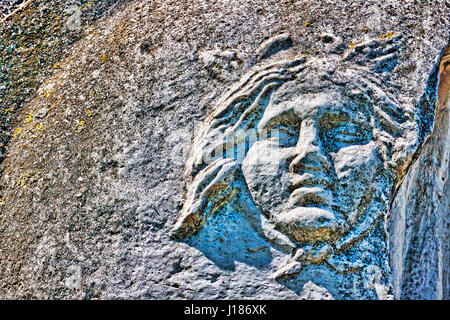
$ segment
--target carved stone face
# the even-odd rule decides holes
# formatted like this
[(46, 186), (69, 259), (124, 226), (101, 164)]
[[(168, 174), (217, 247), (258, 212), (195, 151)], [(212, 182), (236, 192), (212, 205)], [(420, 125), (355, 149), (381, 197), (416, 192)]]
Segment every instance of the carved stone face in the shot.
[[(375, 179), (378, 170), (384, 165), (378, 153), (372, 130), (374, 118), (371, 106), (358, 104), (346, 95), (337, 90), (315, 94), (305, 94), (281, 102), (275, 98), (267, 107), (257, 128), (259, 136), (269, 136), (253, 144), (249, 150), (242, 164), (242, 171), (256, 206), (275, 224), (277, 228), (296, 243), (309, 243), (332, 242), (339, 238), (356, 224), (369, 203), (377, 186)], [(278, 137), (274, 136), (274, 132), (278, 132)]]

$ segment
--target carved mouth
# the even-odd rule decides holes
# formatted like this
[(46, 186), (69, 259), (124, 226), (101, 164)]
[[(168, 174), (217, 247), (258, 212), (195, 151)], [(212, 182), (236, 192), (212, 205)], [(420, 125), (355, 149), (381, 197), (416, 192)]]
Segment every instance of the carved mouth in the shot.
[(340, 226), (333, 212), (325, 209), (312, 207), (299, 207), (286, 211), (273, 217), (277, 228), (297, 243), (317, 243), (330, 241), (336, 238), (340, 231)]
[(316, 186), (314, 187), (304, 187), (296, 189), (292, 192), (289, 199), (289, 203), (291, 207), (304, 206), (308, 207), (309, 206), (313, 206), (318, 205), (322, 206), (325, 205), (329, 205), (331, 200), (331, 193), (320, 186)]
[(291, 175), (290, 180), (292, 189), (296, 189), (302, 187), (308, 187), (321, 186), (325, 189), (330, 189), (332, 186), (332, 182), (329, 178), (324, 175), (319, 175), (319, 176), (311, 174), (312, 173), (306, 173), (299, 175), (300, 174)]
[(291, 208), (302, 206), (304, 207), (319, 206), (327, 206), (331, 205), (332, 195), (330, 191), (331, 182), (329, 178), (325, 176), (321, 176), (317, 177), (309, 173), (303, 173), (305, 174), (291, 176), (291, 191), (289, 199), (289, 204)]
[(329, 179), (325, 177), (321, 177), (317, 178), (308, 173), (301, 175), (297, 175), (292, 178), (292, 191), (289, 198), (289, 209), (276, 217), (275, 220), (277, 227), (288, 235), (293, 240), (298, 243), (313, 243), (331, 241), (339, 232), (339, 225), (336, 220), (333, 210), (330, 210), (332, 203), (332, 194), (329, 188), (331, 183)]

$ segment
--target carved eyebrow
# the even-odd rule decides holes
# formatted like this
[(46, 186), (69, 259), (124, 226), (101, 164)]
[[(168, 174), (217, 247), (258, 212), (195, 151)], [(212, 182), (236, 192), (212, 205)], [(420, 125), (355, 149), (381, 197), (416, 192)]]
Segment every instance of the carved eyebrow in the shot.
[(264, 123), (265, 124), (257, 129), (262, 130), (269, 130), (278, 125), (285, 125), (291, 127), (299, 127), (300, 123), (300, 121), (296, 115), (295, 114), (293, 109), (291, 108), (292, 109), (283, 110), (282, 112), (274, 114)]
[(347, 111), (345, 107), (336, 112), (327, 112), (323, 114), (319, 121), (319, 126), (320, 124), (321, 129), (330, 130), (334, 129), (337, 126), (342, 123), (347, 123), (345, 122), (353, 123), (360, 126), (364, 129), (368, 129), (370, 126), (370, 119), (367, 115), (363, 115), (365, 119), (361, 119), (352, 115), (352, 111)]
[(333, 112), (327, 112), (320, 118), (319, 122), (319, 126), (327, 131), (331, 130), (337, 126), (339, 124), (345, 122), (353, 122), (347, 112), (341, 109), (339, 113)]
[(350, 142), (348, 143), (354, 142), (354, 143), (363, 141), (367, 140), (370, 136), (370, 134), (367, 129), (361, 125), (354, 122), (347, 121), (347, 122), (337, 125), (334, 129), (324, 134), (332, 140), (344, 142)]

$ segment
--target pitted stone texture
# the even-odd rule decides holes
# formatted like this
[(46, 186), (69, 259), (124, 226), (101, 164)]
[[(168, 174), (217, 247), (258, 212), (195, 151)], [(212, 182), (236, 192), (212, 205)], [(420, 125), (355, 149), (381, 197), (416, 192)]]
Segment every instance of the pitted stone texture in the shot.
[(390, 231), (391, 235), (391, 260), (394, 277), (394, 290), (396, 298), (407, 299), (441, 299), (448, 300), (450, 292), (449, 285), (449, 245), (448, 238), (450, 222), (449, 217), (449, 173), (450, 145), (449, 106), (437, 111), (434, 131), (427, 141), (417, 160), (412, 166), (392, 206)]
[(0, 3), (0, 20), (5, 16), (9, 14), (14, 11), (17, 7), (19, 5), (25, 1), (21, 0), (1, 0)]

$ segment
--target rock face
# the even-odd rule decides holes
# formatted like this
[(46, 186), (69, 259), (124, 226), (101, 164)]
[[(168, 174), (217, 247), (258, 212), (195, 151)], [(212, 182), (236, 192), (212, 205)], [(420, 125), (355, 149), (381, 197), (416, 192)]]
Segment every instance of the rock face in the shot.
[(448, 271), (449, 253), (448, 235), (449, 231), (449, 182), (448, 178), (450, 153), (449, 149), (450, 143), (449, 112), (448, 99), (450, 70), (448, 63), (450, 56), (449, 46), (444, 53), (440, 67), (440, 100), (438, 104), (433, 132), (428, 138), (417, 159), (411, 167), (393, 203), (390, 218), (391, 258), (394, 283), (394, 290), (396, 298), (411, 299), (449, 299), (449, 275)]
[(59, 61), (71, 48), (74, 42), (93, 31), (95, 27), (95, 22), (102, 17), (113, 13), (120, 8), (120, 0), (99, 0), (91, 1), (85, 0), (79, 1), (76, 5), (70, 0), (21, 1), (17, 0), (0, 1), (0, 6), (3, 10), (0, 14), (0, 73), (0, 103), (3, 109), (0, 115), (0, 162), (5, 158), (15, 120), (19, 114), (22, 106), (31, 100), (35, 95), (36, 91), (50, 76), (54, 72), (60, 69)]
[(446, 77), (438, 65), (449, 40), (447, 3), (399, 3), (395, 1), (344, 1), (340, 2), (286, 1), (133, 1), (98, 22), (94, 29), (74, 44), (29, 102), (21, 105), (2, 166), (0, 220), (0, 298), (153, 299), (443, 299), (448, 298), (448, 107), (438, 82)]

